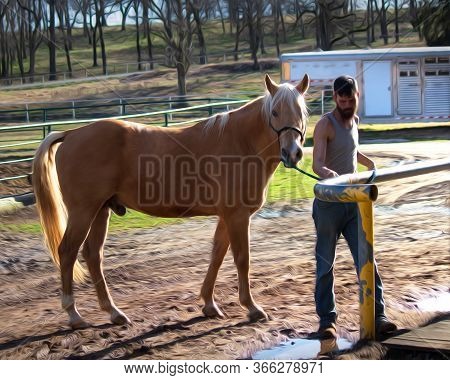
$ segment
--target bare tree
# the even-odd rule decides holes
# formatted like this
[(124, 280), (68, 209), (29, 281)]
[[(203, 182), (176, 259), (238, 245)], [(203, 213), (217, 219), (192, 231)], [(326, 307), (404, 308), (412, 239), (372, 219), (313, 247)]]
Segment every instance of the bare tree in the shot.
[(7, 22), (5, 22), (5, 18), (8, 8), (7, 9), (8, 2), (4, 3), (0, 2), (0, 59), (1, 63), (0, 70), (0, 74), (2, 78), (7, 78), (9, 75), (8, 52), (7, 54), (8, 48), (8, 37), (7, 39), (8, 27)]
[(122, 16), (121, 27), (121, 31), (125, 31), (126, 29), (126, 20), (129, 12), (133, 3), (133, 1), (129, 0), (128, 1), (122, 0), (116, 0), (115, 3), (119, 5), (119, 11), (121, 12)]
[(189, 0), (151, 0), (151, 8), (157, 17), (161, 22), (163, 27), (161, 31), (155, 31), (153, 32), (166, 42), (166, 55), (168, 64), (176, 67), (177, 71), (178, 85), (178, 95), (187, 95), (186, 82), (186, 76), (191, 64), (192, 48), (192, 13)]
[(24, 78), (24, 58), (22, 52), (22, 45), (24, 42), (21, 37), (24, 21), (23, 23), (22, 17), (19, 6), (16, 2), (10, 2), (9, 7), (9, 12), (6, 13), (7, 21), (10, 26), (11, 36), (12, 37), (10, 43), (11, 47), (15, 50), (15, 55), (14, 55), (17, 60), (21, 77)]
[(222, 3), (221, 5), (220, 0), (216, 0), (217, 10), (219, 13), (222, 27), (223, 33), (224, 35), (226, 32), (225, 26), (225, 22), (224, 15), (222, 9)]
[(201, 12), (204, 7), (205, 0), (188, 0), (190, 9), (192, 12), (193, 17), (195, 21), (196, 29), (196, 33), (198, 37), (199, 49), (200, 50), (199, 55), (199, 64), (207, 64), (207, 55), (205, 38), (204, 37), (202, 25), (203, 25), (203, 20), (201, 16)]
[[(102, 63), (102, 71), (103, 75), (107, 75), (107, 64), (106, 49), (104, 40), (102, 20), (103, 21), (105, 17), (105, 0), (93, 0), (95, 9), (95, 17), (96, 21), (94, 30), (98, 30), (99, 36), (98, 35), (101, 49)], [(94, 38), (93, 43), (94, 47), (96, 45), (96, 41), (95, 37), (96, 35), (94, 32)]]
[(149, 14), (150, 8), (150, 0), (142, 0), (143, 8), (143, 17), (144, 33), (147, 43), (148, 61), (149, 59), (150, 65), (150, 69), (154, 69), (153, 54), (152, 33), (152, 24), (150, 20)]
[(258, 2), (251, 0), (243, 0), (243, 19), (245, 27), (247, 30), (250, 48), (252, 58), (253, 62), (253, 70), (259, 70), (259, 65), (257, 53), (260, 45), (259, 37), (260, 37), (257, 29), (258, 25), (258, 18), (260, 14), (258, 11)]
[(281, 7), (282, 0), (271, 0), (270, 3), (272, 12), (274, 33), (277, 56), (281, 55), (280, 54), (280, 35), (279, 37), (280, 31), (280, 21), (281, 23), (283, 35), (282, 39), (285, 44), (287, 42), (286, 31), (285, 25), (283, 17), (282, 6)]
[(43, 37), (41, 25), (43, 18), (43, 0), (18, 0), (19, 6), (24, 9), (27, 13), (27, 22), (28, 30), (27, 34), (28, 52), (29, 62), (28, 75), (30, 75), (30, 80), (34, 81), (33, 76), (35, 72), (36, 58), (36, 52), (38, 48), (43, 40)]
[(381, 0), (381, 5), (379, 10), (380, 16), (380, 21), (381, 37), (383, 38), (385, 46), (389, 43), (388, 26), (387, 14), (387, 10), (389, 6), (389, 0)]
[(140, 37), (140, 27), (139, 18), (140, 0), (133, 0), (133, 7), (135, 15), (134, 18), (135, 18), (136, 36), (136, 45), (138, 64), (138, 68), (139, 72), (142, 69), (141, 64), (142, 58), (141, 58)]
[(49, 51), (49, 74), (50, 72), (49, 79), (51, 81), (57, 79), (56, 69), (57, 71), (56, 62), (56, 15), (55, 0), (46, 0), (48, 4), (48, 17), (49, 21), (48, 36), (47, 42)]
[(56, 5), (56, 11), (58, 16), (59, 24), (59, 28), (63, 37), (64, 48), (69, 75), (72, 78), (72, 66), (71, 62), (70, 51), (71, 39), (68, 31), (66, 32), (67, 25), (70, 24), (68, 13), (69, 12), (68, 1), (66, 0), (59, 0)]

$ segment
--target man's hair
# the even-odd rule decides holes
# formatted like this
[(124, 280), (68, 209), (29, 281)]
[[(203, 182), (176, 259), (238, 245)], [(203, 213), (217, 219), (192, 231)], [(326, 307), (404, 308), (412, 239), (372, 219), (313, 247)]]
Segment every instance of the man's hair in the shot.
[(357, 91), (358, 93), (358, 85), (356, 80), (352, 77), (347, 75), (344, 75), (339, 77), (334, 81), (333, 88), (334, 92), (338, 94), (340, 96), (345, 96), (349, 97), (353, 96)]

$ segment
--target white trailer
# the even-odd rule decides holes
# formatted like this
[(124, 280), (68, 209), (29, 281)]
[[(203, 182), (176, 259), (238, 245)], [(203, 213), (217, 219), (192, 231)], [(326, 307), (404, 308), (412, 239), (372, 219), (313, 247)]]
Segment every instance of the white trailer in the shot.
[(306, 72), (311, 78), (311, 86), (326, 89), (331, 89), (335, 78), (344, 74), (354, 76), (358, 81), (361, 94), (359, 112), (360, 116), (367, 121), (373, 120), (388, 121), (437, 119), (444, 121), (450, 121), (450, 47), (416, 47), (414, 48), (398, 48), (330, 51), (295, 53), (281, 55), (281, 78), (283, 82), (298, 82)]

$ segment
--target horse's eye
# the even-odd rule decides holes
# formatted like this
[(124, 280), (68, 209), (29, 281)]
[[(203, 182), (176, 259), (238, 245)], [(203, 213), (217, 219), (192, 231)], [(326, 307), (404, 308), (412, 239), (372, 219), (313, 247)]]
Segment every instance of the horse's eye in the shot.
[(277, 111), (273, 110), (272, 113), (272, 114), (274, 117), (278, 117), (278, 115)]

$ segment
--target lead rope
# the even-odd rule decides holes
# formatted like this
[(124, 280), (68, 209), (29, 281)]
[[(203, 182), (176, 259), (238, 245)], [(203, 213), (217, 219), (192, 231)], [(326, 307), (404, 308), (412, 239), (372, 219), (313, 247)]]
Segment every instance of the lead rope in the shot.
[[(318, 181), (321, 181), (322, 179), (309, 173), (304, 171), (296, 166), (292, 167), (290, 167), (309, 177), (314, 179)], [(376, 170), (375, 168), (370, 176), (367, 181), (366, 184), (369, 184), (373, 182), (377, 175)]]
[(319, 181), (323, 180), (321, 178), (304, 171), (296, 166), (292, 166), (294, 167), (290, 167), (309, 177), (318, 181)]

